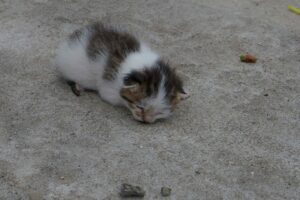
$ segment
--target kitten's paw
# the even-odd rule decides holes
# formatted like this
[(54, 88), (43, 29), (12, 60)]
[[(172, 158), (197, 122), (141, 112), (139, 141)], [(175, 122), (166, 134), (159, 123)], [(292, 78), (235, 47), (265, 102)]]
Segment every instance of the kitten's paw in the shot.
[(80, 96), (80, 94), (83, 89), (81, 86), (76, 83), (72, 81), (69, 81), (67, 82), (69, 86), (70, 86), (72, 91), (76, 96)]

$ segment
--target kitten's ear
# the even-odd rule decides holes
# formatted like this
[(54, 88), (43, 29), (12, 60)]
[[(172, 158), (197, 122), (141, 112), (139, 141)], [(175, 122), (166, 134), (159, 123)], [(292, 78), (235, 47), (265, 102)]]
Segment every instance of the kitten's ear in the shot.
[(124, 78), (124, 85), (120, 93), (123, 98), (130, 102), (136, 102), (140, 100), (144, 97), (143, 86), (143, 84), (142, 84), (145, 78), (143, 73), (137, 71), (133, 71)]
[(188, 93), (186, 89), (181, 89), (178, 93), (178, 95), (180, 99), (180, 100), (184, 100), (190, 97), (189, 91)]
[(137, 83), (132, 85), (126, 85), (122, 87), (124, 88), (122, 88), (120, 93), (123, 98), (128, 101), (132, 103), (140, 100), (142, 97), (141, 85)]
[(134, 84), (132, 85), (127, 85), (123, 86), (123, 88), (122, 89), (127, 91), (130, 92), (134, 93), (135, 92), (139, 91), (140, 87), (140, 85), (138, 84)]

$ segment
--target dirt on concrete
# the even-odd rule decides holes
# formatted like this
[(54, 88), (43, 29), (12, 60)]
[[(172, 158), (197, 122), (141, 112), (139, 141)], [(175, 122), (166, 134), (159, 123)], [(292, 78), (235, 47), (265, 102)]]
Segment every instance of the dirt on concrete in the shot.
[[(165, 184), (172, 188), (171, 200), (200, 200), (235, 199), (264, 200), (299, 199), (300, 191), (300, 16), (287, 10), (287, 3), (300, 7), (299, 1), (295, 0), (194, 0), (142, 0), (138, 1), (126, 0), (119, 1), (93, 0), (0, 0), (0, 195), (1, 200), (55, 199), (112, 200), (119, 199), (119, 186), (125, 182), (143, 186), (146, 192), (144, 199), (162, 199), (159, 188)], [(184, 78), (191, 97), (180, 105), (172, 118), (150, 125), (141, 124), (133, 120), (130, 113), (126, 109), (110, 106), (93, 93), (84, 93), (78, 98), (58, 76), (53, 63), (54, 53), (59, 42), (75, 29), (97, 20), (108, 22), (125, 28), (138, 35), (167, 58)], [(258, 59), (256, 64), (240, 63), (239, 56), (247, 53), (255, 54)]]

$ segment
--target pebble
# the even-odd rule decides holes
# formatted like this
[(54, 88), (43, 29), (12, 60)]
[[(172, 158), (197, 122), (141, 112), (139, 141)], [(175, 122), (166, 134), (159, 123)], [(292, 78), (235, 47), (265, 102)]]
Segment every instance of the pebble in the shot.
[(134, 186), (130, 184), (125, 183), (123, 184), (122, 185), (120, 195), (122, 197), (144, 197), (145, 195), (145, 191), (139, 186)]
[(161, 190), (161, 195), (165, 197), (172, 195), (171, 194), (171, 188), (166, 187), (162, 187)]

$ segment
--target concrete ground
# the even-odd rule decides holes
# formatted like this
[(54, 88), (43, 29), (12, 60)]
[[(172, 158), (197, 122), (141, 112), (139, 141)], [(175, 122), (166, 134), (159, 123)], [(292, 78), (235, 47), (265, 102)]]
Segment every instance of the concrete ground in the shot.
[[(157, 0), (109, 0), (0, 0), (0, 193), (0, 200), (56, 199), (69, 200), (79, 199), (88, 200), (120, 200), (118, 193), (121, 184), (126, 182), (142, 186), (147, 191), (144, 199), (197, 200), (273, 199), (299, 199), (300, 193), (300, 16), (287, 10), (287, 3), (300, 7), (300, 2), (296, 0), (169, 0), (165, 1)], [(134, 121), (126, 109), (114, 107), (104, 103), (95, 93), (85, 93), (79, 98), (74, 95), (66, 84), (58, 78), (53, 61), (55, 48), (64, 37), (75, 29), (96, 20), (110, 22), (126, 28), (139, 35), (170, 60), (184, 78), (192, 96), (180, 106), (172, 118), (152, 125), (145, 125)], [(248, 51), (258, 57), (258, 64), (247, 64), (239, 62), (239, 55)], [(165, 198), (159, 196), (162, 185), (172, 187), (172, 196)]]

